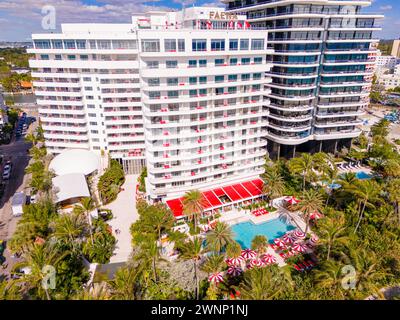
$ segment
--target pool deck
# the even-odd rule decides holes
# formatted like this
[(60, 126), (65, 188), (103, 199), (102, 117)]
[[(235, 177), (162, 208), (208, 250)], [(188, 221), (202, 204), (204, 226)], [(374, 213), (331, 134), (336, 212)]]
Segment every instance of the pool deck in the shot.
[(372, 173), (372, 169), (368, 167), (364, 166), (357, 167), (355, 167), (344, 169), (338, 168), (339, 173), (354, 172), (352, 173), (362, 172), (360, 171), (367, 173), (365, 174), (370, 174)]

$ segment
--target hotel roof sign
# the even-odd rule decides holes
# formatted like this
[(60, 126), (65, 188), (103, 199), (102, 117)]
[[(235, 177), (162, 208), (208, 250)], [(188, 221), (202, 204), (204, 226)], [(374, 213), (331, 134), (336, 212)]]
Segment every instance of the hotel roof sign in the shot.
[(235, 13), (231, 13), (214, 11), (210, 11), (209, 14), (209, 19), (216, 20), (238, 20), (237, 14)]

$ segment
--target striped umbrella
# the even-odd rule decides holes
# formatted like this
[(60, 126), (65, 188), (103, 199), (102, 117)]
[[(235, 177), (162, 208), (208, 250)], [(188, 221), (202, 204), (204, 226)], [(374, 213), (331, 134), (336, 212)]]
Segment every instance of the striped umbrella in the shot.
[(255, 258), (257, 254), (256, 253), (254, 250), (248, 249), (244, 249), (243, 251), (242, 249), (241, 255), (244, 259), (248, 259)]
[(291, 234), (298, 239), (304, 239), (306, 235), (305, 233), (297, 229), (298, 230), (296, 230)]
[(227, 271), (228, 274), (232, 276), (236, 276), (240, 275), (243, 271), (240, 267), (234, 266), (230, 266)]
[(286, 246), (285, 242), (280, 238), (276, 238), (275, 240), (274, 238), (274, 242), (278, 247), (282, 247)]
[(251, 259), (250, 262), (251, 265), (257, 267), (261, 267), (263, 266), (263, 262), (259, 259)]
[(269, 254), (263, 254), (261, 257), (261, 261), (262, 261), (266, 264), (271, 264), (276, 263), (276, 259), (273, 255)]
[(319, 219), (323, 217), (323, 215), (317, 211), (314, 211), (314, 212), (310, 214), (310, 218), (311, 220), (314, 219)]
[(289, 233), (285, 234), (282, 238), (286, 243), (293, 243), (295, 240), (293, 236)]
[(305, 245), (306, 244), (301, 243), (298, 243), (294, 244), (292, 248), (294, 251), (301, 252), (306, 252), (307, 248)]
[(296, 204), (300, 202), (301, 201), (292, 196), (288, 197), (286, 197), (285, 200), (286, 201), (290, 204), (292, 204), (290, 205)]
[(211, 275), (210, 275), (208, 279), (208, 281), (212, 283), (217, 284), (223, 281), (223, 278), (222, 273), (216, 273)]
[(314, 244), (318, 243), (319, 239), (317, 235), (313, 234), (310, 239), (310, 241), (309, 239), (310, 243)]
[(226, 261), (229, 266), (236, 266), (241, 264), (244, 260), (245, 259), (241, 256), (233, 258), (228, 258)]

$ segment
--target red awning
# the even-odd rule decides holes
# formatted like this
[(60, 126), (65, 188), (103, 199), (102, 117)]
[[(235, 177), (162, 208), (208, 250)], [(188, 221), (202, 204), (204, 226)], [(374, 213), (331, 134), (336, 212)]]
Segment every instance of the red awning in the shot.
[(232, 186), (235, 190), (241, 197), (242, 198), (248, 198), (253, 196), (240, 184), (237, 184)]
[(177, 198), (179, 199), (175, 199), (166, 201), (166, 203), (170, 209), (173, 213), (175, 217), (179, 217), (183, 215), (183, 207), (182, 202), (183, 198)]
[(217, 206), (222, 205), (221, 201), (218, 198), (212, 191), (206, 191), (208, 192), (203, 192), (203, 196), (208, 200), (212, 207), (213, 206)]
[(228, 197), (233, 201), (237, 201), (242, 199), (240, 195), (234, 190), (232, 186), (227, 186), (229, 187), (223, 187), (223, 189)]

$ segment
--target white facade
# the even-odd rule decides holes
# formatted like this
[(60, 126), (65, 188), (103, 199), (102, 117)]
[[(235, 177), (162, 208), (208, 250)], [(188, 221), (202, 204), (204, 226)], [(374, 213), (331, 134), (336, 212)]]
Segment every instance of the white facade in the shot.
[[(109, 153), (111, 157), (121, 161), (127, 172), (138, 173), (142, 166), (147, 164), (148, 176), (146, 183), (148, 195), (151, 199), (179, 196), (188, 190), (208, 188), (220, 184), (255, 178), (263, 172), (266, 141), (263, 137), (268, 101), (265, 97), (270, 91), (264, 86), (271, 80), (264, 75), (271, 67), (265, 58), (268, 53), (265, 30), (246, 30), (242, 23), (242, 16), (221, 16), (222, 8), (191, 8), (179, 13), (153, 12), (145, 16), (134, 16), (131, 24), (72, 24), (62, 25), (62, 34), (33, 35), (35, 48), (28, 50), (36, 56), (29, 62), (33, 69), (32, 76), (38, 79), (34, 84), (48, 150), (54, 154), (68, 148), (78, 148)], [(236, 23), (241, 23), (243, 27), (238, 31)], [(208, 30), (210, 21), (214, 29)]]
[(396, 87), (400, 87), (400, 64), (394, 68), (394, 73), (392, 74), (383, 74), (378, 76), (378, 83), (384, 86), (386, 90), (395, 88)]

